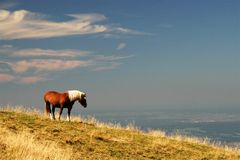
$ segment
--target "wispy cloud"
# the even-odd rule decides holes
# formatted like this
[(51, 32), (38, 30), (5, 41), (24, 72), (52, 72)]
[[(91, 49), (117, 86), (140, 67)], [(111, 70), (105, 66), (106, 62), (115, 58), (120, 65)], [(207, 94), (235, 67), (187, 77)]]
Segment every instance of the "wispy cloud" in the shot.
[(108, 30), (111, 30), (113, 32), (122, 33), (134, 35), (153, 35), (151, 33), (143, 32), (138, 31), (126, 28), (121, 27), (117, 27), (111, 26), (113, 27)]
[(119, 50), (124, 49), (127, 45), (128, 44), (122, 42), (117, 46), (117, 50)]
[(95, 65), (93, 69), (91, 70), (96, 71), (100, 71), (113, 70), (117, 68), (121, 65), (122, 65), (122, 63), (118, 61), (125, 59), (131, 58), (135, 56), (134, 55), (120, 56), (113, 55), (109, 56), (100, 55), (96, 55), (95, 58)]
[(46, 49), (36, 48), (22, 49), (20, 50), (10, 45), (3, 45), (1, 46), (0, 47), (0, 55), (6, 55), (14, 57), (33, 57), (31, 58), (38, 57), (48, 57), (46, 58), (53, 57), (60, 57), (64, 58), (65, 57), (72, 58), (82, 56), (86, 56), (92, 53), (88, 51), (86, 51), (69, 49), (61, 50), (56, 50)]
[(135, 56), (134, 55), (120, 56), (114, 56), (116, 55), (108, 56), (100, 55), (96, 55), (96, 59), (98, 60), (105, 61), (114, 61), (124, 59), (130, 58)]
[(0, 5), (0, 9), (9, 9), (14, 7), (18, 5), (18, 3), (11, 0), (1, 0)]
[(103, 32), (107, 30), (107, 27), (103, 25), (97, 25), (93, 23), (104, 20), (106, 18), (100, 14), (67, 15), (73, 19), (68, 21), (62, 22), (56, 22), (44, 19), (45, 17), (39, 14), (31, 12), (25, 10), (21, 10), (13, 12), (6, 10), (0, 10), (0, 24), (1, 26), (0, 31), (0, 35), (1, 39), (13, 39), (36, 38), (44, 38), (64, 36), (68, 35), (89, 34)]
[(112, 70), (118, 68), (121, 64), (122, 63), (115, 62), (111, 62), (110, 64), (103, 66), (97, 66), (97, 67), (92, 70), (94, 71), (101, 71)]
[(45, 71), (52, 71), (67, 70), (79, 67), (85, 67), (90, 65), (91, 63), (91, 61), (72, 60), (67, 60), (49, 59), (35, 59), (31, 60), (26, 60), (18, 61), (14, 63), (9, 63), (13, 70), (17, 73), (23, 73), (27, 71), (32, 70), (36, 72)]
[(59, 22), (55, 21), (47, 20), (45, 16), (41, 14), (32, 12), (25, 10), (20, 10), (12, 12), (7, 10), (0, 10), (0, 39), (8, 40), (15, 39), (35, 39), (55, 37), (75, 35), (81, 35), (101, 33), (109, 33), (113, 32), (127, 34), (135, 34), (139, 35), (144, 33), (125, 28), (121, 27), (115, 27), (109, 24), (96, 24), (103, 21), (107, 18), (101, 14), (68, 14), (67, 16), (72, 19), (67, 21), (63, 21)]
[(55, 50), (35, 48), (27, 49), (17, 49), (10, 45), (0, 46), (0, 57), (4, 58), (0, 62), (0, 82), (8, 82), (12, 81), (18, 83), (26, 83), (26, 84), (49, 80), (52, 73), (55, 74), (61, 71), (70, 71), (77, 68), (88, 68), (93, 71), (103, 71), (108, 70), (115, 69), (121, 65), (122, 63), (118, 61), (125, 59), (133, 57), (133, 55), (121, 56), (116, 56), (114, 55), (108, 56), (92, 54), (88, 51), (72, 50), (67, 49), (65, 50)]
[(28, 49), (17, 51), (12, 54), (12, 56), (23, 57), (40, 57), (44, 56), (51, 57), (72, 57), (85, 56), (89, 54), (90, 52), (85, 51), (73, 50), (52, 50), (46, 49), (34, 48), (32, 49)]
[(5, 73), (0, 73), (0, 82), (6, 82), (13, 81), (15, 78), (13, 75)]
[(28, 84), (33, 84), (34, 83), (48, 80), (49, 79), (42, 75), (40, 76), (35, 75), (36, 76), (29, 76), (21, 77), (16, 80), (17, 83)]

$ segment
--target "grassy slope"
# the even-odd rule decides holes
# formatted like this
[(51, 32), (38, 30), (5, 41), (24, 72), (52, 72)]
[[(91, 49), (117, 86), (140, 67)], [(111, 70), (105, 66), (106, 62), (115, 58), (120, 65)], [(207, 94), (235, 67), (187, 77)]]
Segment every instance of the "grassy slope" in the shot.
[(169, 137), (159, 134), (144, 133), (133, 129), (111, 127), (88, 121), (83, 122), (79, 120), (74, 122), (58, 121), (52, 121), (40, 114), (28, 113), (0, 110), (0, 159), (61, 159), (169, 159), (174, 159), (178, 160), (185, 159), (200, 159), (204, 160), (211, 159), (240, 159), (240, 154), (239, 150), (234, 150), (223, 148), (214, 147), (211, 145), (193, 141), (185, 138)]

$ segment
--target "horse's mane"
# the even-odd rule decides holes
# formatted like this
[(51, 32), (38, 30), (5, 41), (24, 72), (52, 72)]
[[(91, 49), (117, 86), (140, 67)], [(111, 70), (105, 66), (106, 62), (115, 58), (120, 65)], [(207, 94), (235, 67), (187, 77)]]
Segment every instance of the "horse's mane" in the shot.
[(82, 95), (83, 93), (84, 95), (84, 93), (78, 90), (71, 90), (67, 91), (69, 98), (69, 99), (72, 103), (72, 101), (80, 100)]

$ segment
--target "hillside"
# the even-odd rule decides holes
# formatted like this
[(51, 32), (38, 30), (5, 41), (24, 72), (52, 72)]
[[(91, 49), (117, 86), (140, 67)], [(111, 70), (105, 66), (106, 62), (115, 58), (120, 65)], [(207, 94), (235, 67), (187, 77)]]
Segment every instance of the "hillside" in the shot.
[(5, 160), (16, 159), (56, 159), (60, 160), (73, 159), (150, 159), (183, 160), (187, 159), (196, 160), (203, 160), (214, 159), (218, 160), (229, 159), (231, 160), (240, 159), (240, 150), (224, 147), (217, 147), (205, 141), (200, 142), (200, 141), (192, 138), (188, 138), (180, 136), (165, 136), (165, 134), (159, 131), (150, 131), (148, 134), (138, 130), (133, 126), (129, 126), (124, 128), (113, 124), (106, 124), (98, 122), (94, 119), (87, 119), (73, 118), (72, 122), (60, 121), (52, 121), (40, 113), (34, 112), (29, 112), (21, 110), (5, 109), (0, 109), (0, 158)]

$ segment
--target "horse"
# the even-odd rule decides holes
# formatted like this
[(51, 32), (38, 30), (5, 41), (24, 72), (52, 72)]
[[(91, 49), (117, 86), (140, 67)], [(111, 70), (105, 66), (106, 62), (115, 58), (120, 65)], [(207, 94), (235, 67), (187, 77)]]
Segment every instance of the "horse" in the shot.
[[(54, 91), (49, 91), (45, 92), (44, 96), (45, 106), (46, 113), (49, 115), (51, 120), (55, 119), (55, 108), (60, 108), (58, 120), (60, 120), (61, 115), (63, 110), (63, 108), (67, 108), (68, 110), (67, 120), (70, 121), (70, 114), (72, 107), (75, 102), (75, 101), (79, 101), (79, 102), (85, 109), (87, 106), (86, 93), (82, 92), (78, 90), (71, 90), (61, 93)], [(51, 113), (51, 109), (50, 107), (52, 104), (52, 115)]]

